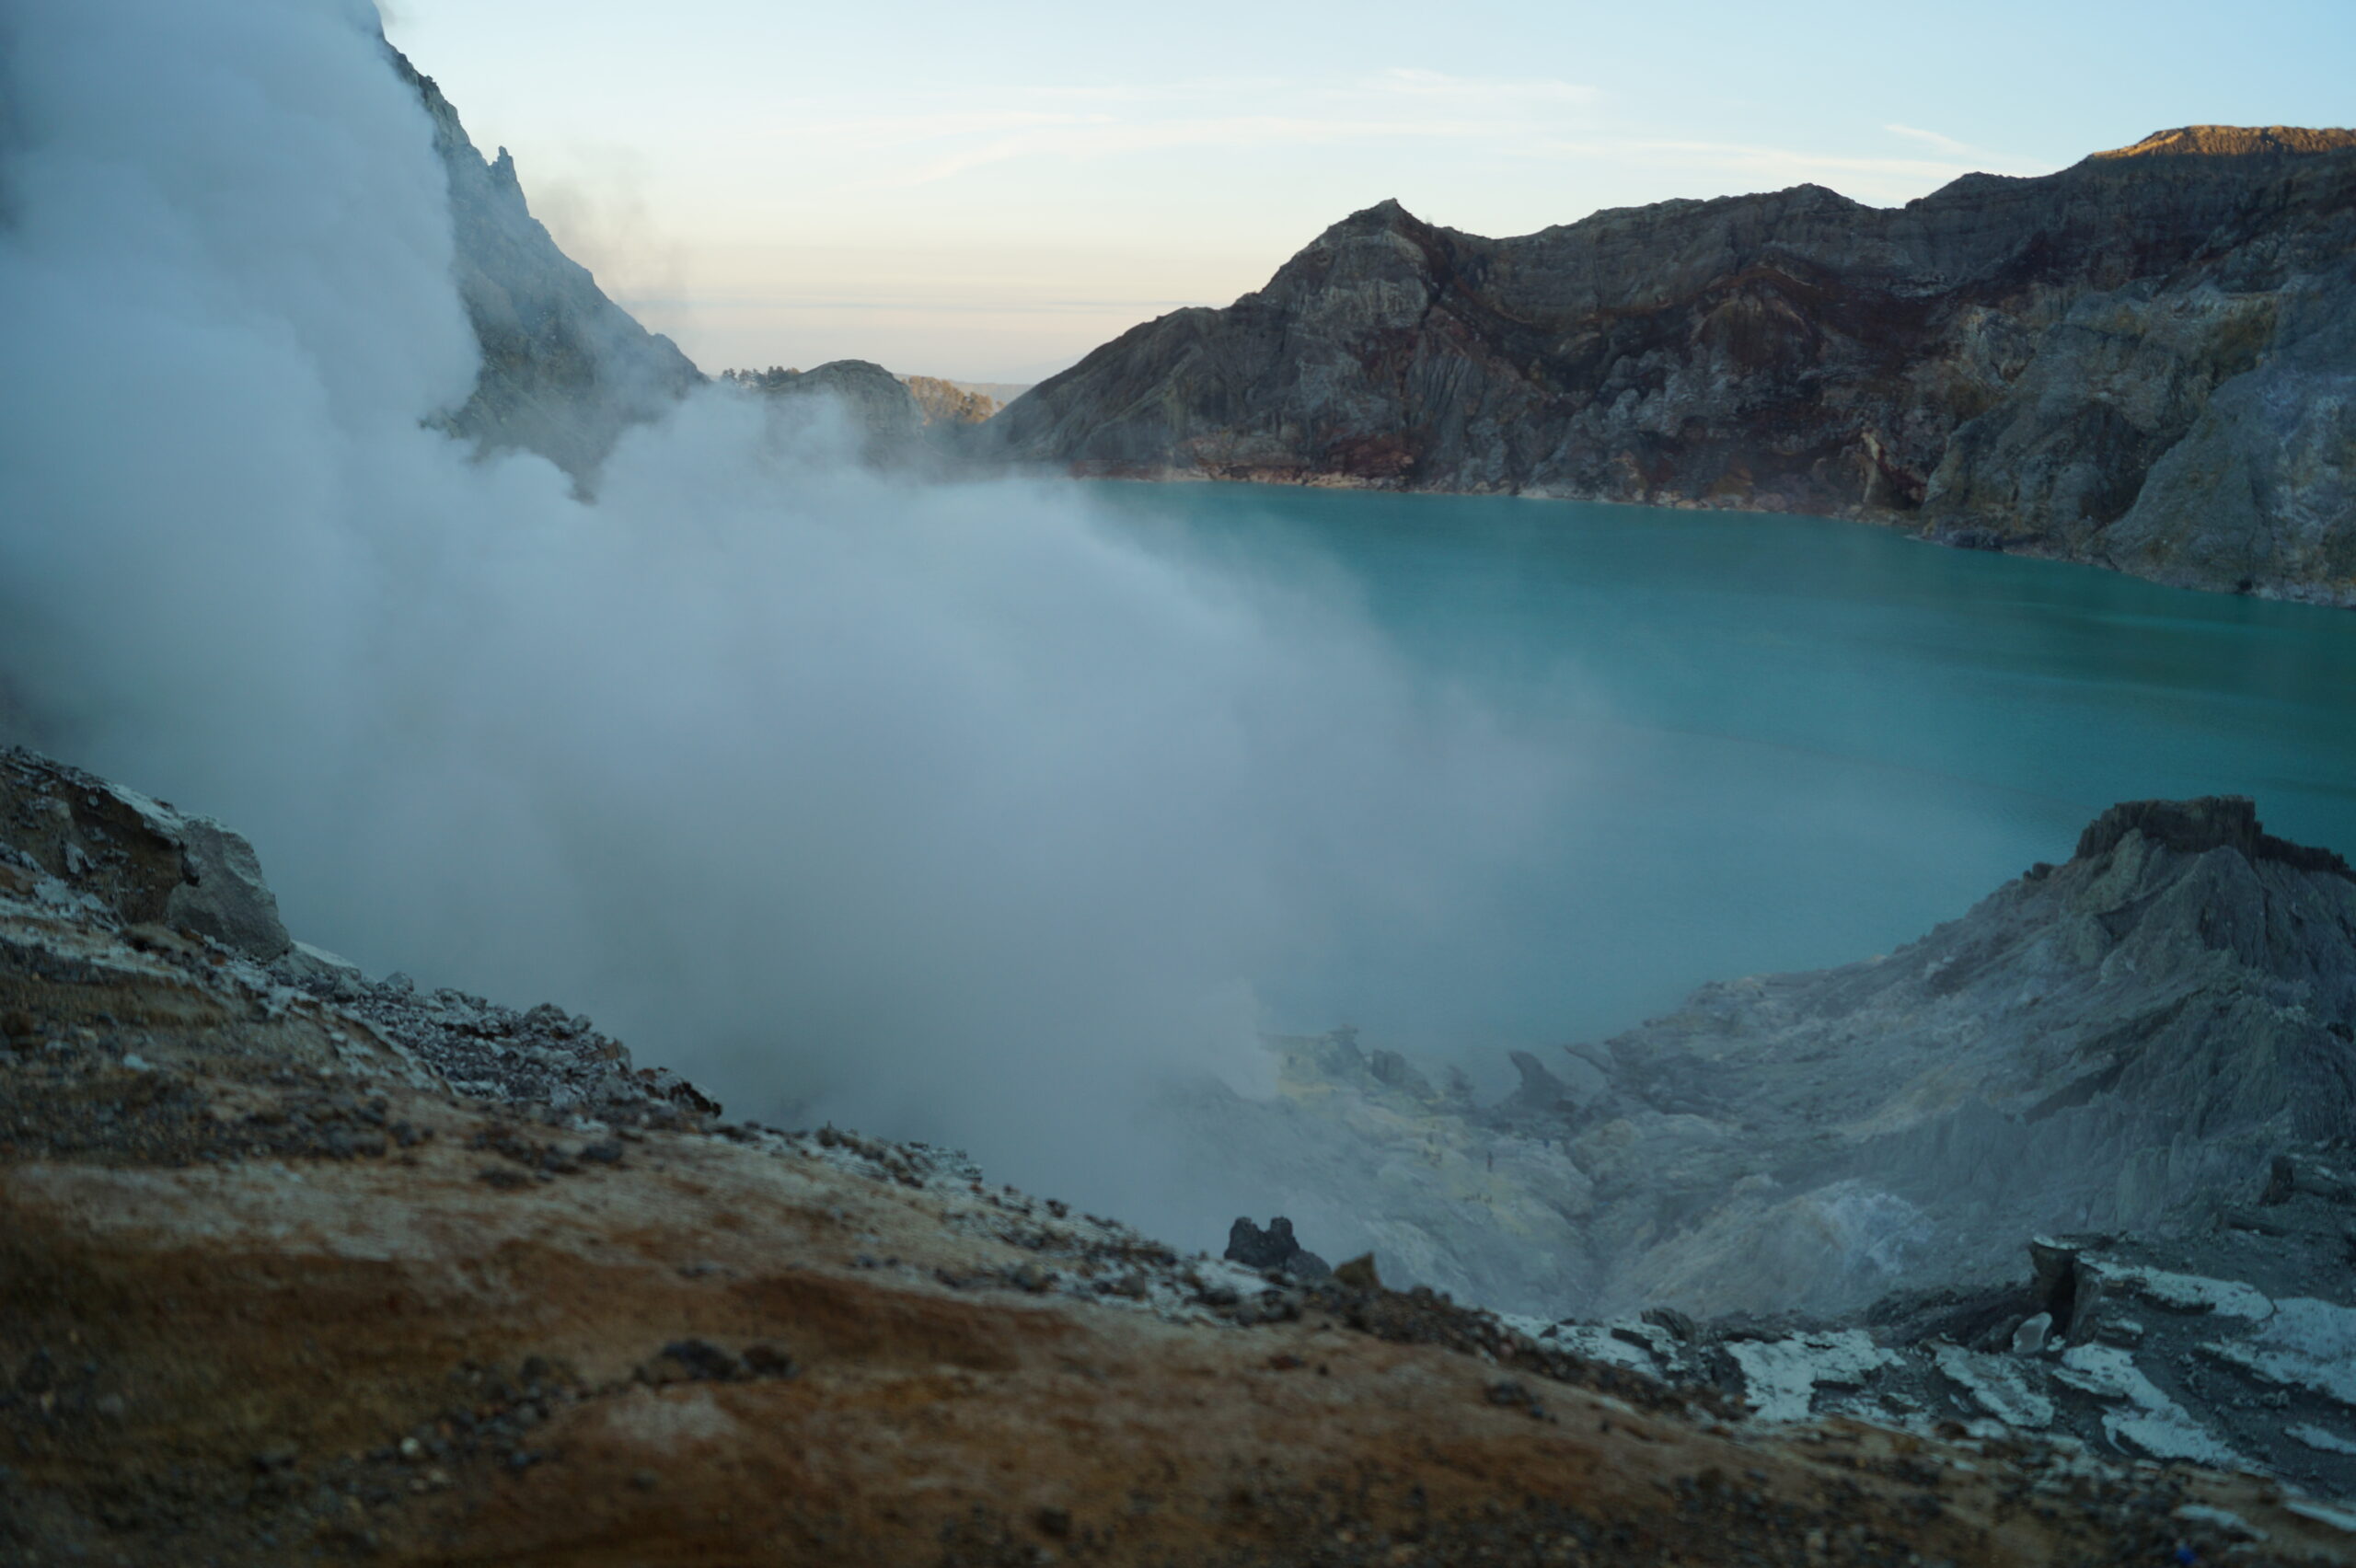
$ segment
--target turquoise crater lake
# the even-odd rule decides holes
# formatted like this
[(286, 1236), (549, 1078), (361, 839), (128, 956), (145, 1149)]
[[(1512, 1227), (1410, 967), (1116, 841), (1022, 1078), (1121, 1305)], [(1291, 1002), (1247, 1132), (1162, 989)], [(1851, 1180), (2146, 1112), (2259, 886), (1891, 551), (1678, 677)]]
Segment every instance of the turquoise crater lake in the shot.
[(1340, 934), (1309, 970), (1264, 983), (1264, 995), (1288, 1027), (1356, 1022), (1371, 1042), (1451, 1052), (1590, 1038), (1658, 1010), (1706, 979), (1838, 963), (1888, 951), (1956, 915), (2036, 860), (2062, 860), (2090, 817), (2121, 798), (2251, 794), (2270, 832), (2356, 855), (2356, 614), (2171, 589), (2095, 569), (1940, 548), (1864, 525), (1803, 517), (1237, 485), (1096, 483), (1087, 488), (1126, 535), (1236, 582), (1354, 605), (1421, 685), (1474, 710), (1576, 774), (1507, 871), (1425, 923)]

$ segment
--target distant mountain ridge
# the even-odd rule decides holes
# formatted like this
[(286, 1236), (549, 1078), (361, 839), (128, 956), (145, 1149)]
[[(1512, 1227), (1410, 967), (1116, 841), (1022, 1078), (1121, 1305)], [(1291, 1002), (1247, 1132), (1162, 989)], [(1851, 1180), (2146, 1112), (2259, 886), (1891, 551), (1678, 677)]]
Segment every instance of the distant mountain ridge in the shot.
[(1132, 329), (1017, 400), (982, 430), (991, 454), (1097, 475), (1212, 478), (1562, 497), (1863, 516), (1946, 540), (2092, 562), (2183, 585), (2356, 606), (2356, 131), (2193, 126), (2167, 132), (2037, 179), (1971, 174), (1900, 209), (1871, 209), (1821, 187), (1611, 211), (1519, 238), (1493, 240), (1426, 224), (1392, 201), (1352, 213), (1230, 307), (1184, 309)]

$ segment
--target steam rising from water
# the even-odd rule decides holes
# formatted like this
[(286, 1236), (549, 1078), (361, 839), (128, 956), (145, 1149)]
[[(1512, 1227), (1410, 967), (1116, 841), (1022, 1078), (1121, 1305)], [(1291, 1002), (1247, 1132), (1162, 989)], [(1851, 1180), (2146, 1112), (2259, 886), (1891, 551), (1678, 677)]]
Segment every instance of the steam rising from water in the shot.
[(754, 403), (713, 391), (624, 442), (590, 506), (537, 458), (480, 462), (420, 421), (467, 398), (476, 352), (450, 281), (450, 226), (426, 118), (379, 54), (373, 13), (350, 0), (18, 0), (0, 11), (8, 116), (0, 199), (0, 657), (22, 724), (53, 751), (248, 831), (298, 934), (362, 960), (519, 1004), (554, 997), (716, 1086), (739, 1114), (817, 1119), (964, 1144), (1008, 1177), (1211, 1239), (1130, 1113), (1165, 1073), (1256, 1070), (1253, 985), (1352, 929), (1438, 919), (1513, 847), (1554, 782), (1544, 768), (1410, 680), (1347, 614), (1263, 598), (1154, 559), (1106, 531), (1070, 490), (1008, 484), (915, 487), (857, 469), (838, 432), (782, 430)]

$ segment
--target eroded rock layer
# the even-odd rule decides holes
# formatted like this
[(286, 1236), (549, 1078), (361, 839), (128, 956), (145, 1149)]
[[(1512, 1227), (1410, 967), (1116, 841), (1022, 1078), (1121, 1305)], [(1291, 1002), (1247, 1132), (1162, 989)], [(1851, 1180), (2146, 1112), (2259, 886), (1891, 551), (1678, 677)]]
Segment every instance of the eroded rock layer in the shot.
[(2200, 127), (2161, 134), (2039, 179), (1972, 175), (1897, 210), (1867, 208), (1821, 187), (1612, 211), (1519, 238), (1493, 240), (1429, 225), (1390, 202), (1341, 221), (1228, 309), (1184, 309), (1133, 329), (1018, 399), (984, 429), (993, 451), (1097, 474), (1357, 484), (1871, 516), (1955, 542), (2081, 559), (2183, 585), (2356, 605), (2356, 132)]

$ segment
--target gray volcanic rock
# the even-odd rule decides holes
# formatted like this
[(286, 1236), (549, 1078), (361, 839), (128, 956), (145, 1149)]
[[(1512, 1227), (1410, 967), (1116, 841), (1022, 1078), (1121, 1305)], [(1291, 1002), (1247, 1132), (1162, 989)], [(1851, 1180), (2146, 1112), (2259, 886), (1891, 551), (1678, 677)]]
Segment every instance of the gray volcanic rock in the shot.
[(1289, 1219), (1277, 1215), (1264, 1231), (1247, 1216), (1239, 1216), (1232, 1224), (1222, 1259), (1247, 1268), (1313, 1280), (1330, 1276), (1333, 1271), (1323, 1259), (1300, 1246)]
[(981, 449), (1087, 473), (1352, 484), (1854, 515), (1912, 525), (1933, 538), (2086, 560), (2185, 585), (2356, 605), (2356, 132), (2200, 127), (2165, 133), (2039, 179), (1972, 175), (1898, 210), (1868, 209), (1821, 187), (1612, 211), (1519, 238), (1494, 240), (1427, 225), (1390, 202), (1344, 219), (1228, 309), (1184, 309), (1133, 329), (1018, 399), (978, 432)]
[[(1610, 1562), (1612, 1565), (2232, 1562), (2260, 1568), (2346, 1560), (2356, 1516), (2258, 1476), (2108, 1462), (2043, 1433), (1903, 1432), (1842, 1420), (1779, 1431), (1711, 1389), (1674, 1389), (1419, 1293), (1384, 1291), (1361, 1260), (1316, 1283), (1184, 1255), (1122, 1225), (996, 1186), (953, 1150), (730, 1124), (549, 1007), (522, 1013), (402, 982), (305, 990), (212, 940), (124, 917), (172, 867), (143, 836), (119, 862), (115, 832), (83, 813), (92, 780), (18, 754), (0, 768), (0, 1551), (10, 1564), (582, 1562), (1034, 1563), (1062, 1556), (1100, 1564)], [(1810, 1401), (1822, 1374), (1870, 1378), (1874, 1342), (1857, 1333), (1832, 1347), (1728, 1339), (1724, 1353), (1770, 1375), (1743, 1391), (1784, 1410)], [(2311, 1301), (2279, 1299), (2275, 1325), (2222, 1346), (2269, 1358), (2330, 1343)], [(2288, 1412), (2325, 1444), (2341, 1433), (2297, 1394)]]
[(2349, 1147), (2304, 1147), (2277, 1156), (2270, 1178), (2220, 1193), (2211, 1218), (2169, 1239), (2101, 1235), (2038, 1238), (2027, 1243), (2027, 1273), (1991, 1289), (1898, 1295), (1843, 1320), (1732, 1320), (1698, 1323), (1660, 1313), (1607, 1322), (1514, 1323), (1533, 1338), (1671, 1382), (1739, 1393), (1767, 1420), (1838, 1416), (1930, 1429), (1953, 1423), (1979, 1438), (2037, 1434), (2098, 1455), (2258, 1468), (2338, 1498), (2356, 1494), (2356, 1264), (2349, 1245), (2356, 1178)]
[(456, 283), (483, 353), (479, 377), (471, 398), (448, 421), (449, 428), (490, 451), (521, 449), (545, 455), (584, 486), (623, 430), (659, 417), (704, 377), (667, 337), (651, 333), (599, 290), (591, 273), (563, 254), (543, 225), (531, 216), (509, 154), (502, 147), (495, 161), (484, 161), (438, 86), (387, 44), (396, 70), (416, 88), (433, 123), (435, 147), (447, 171), (456, 251)]
[(2090, 824), (2067, 865), (2036, 867), (1964, 916), (1890, 955), (1826, 972), (1742, 979), (1702, 988), (1680, 1010), (1605, 1042), (1519, 1061), (1520, 1089), (1488, 1109), (1374, 1066), (1351, 1039), (1280, 1042), (1280, 1093), (1262, 1101), (1208, 1090), (1174, 1113), (1218, 1167), (1284, 1207), (1321, 1246), (1376, 1249), (1387, 1270), (1519, 1312), (1596, 1316), (1668, 1306), (1700, 1317), (1747, 1311), (1852, 1312), (1893, 1290), (1993, 1284), (2008, 1277), (2024, 1238), (2039, 1233), (2133, 1230), (2160, 1238), (2207, 1223), (2218, 1196), (2253, 1189), (2282, 1147), (2356, 1135), (2356, 882), (2340, 858), (2264, 835), (2248, 800), (2119, 805)]
[(1667, 1301), (1692, 1310), (1855, 1306), (1885, 1287), (1992, 1277), (2027, 1233), (2168, 1228), (2198, 1195), (2247, 1185), (2281, 1145), (2356, 1133), (2356, 884), (2343, 861), (2263, 836), (2246, 800), (2115, 807), (2088, 830), (2068, 865), (2035, 868), (1963, 917), (1888, 957), (1818, 974), (1745, 980), (1703, 988), (1680, 1011), (1611, 1041), (1600, 1052), (1611, 1090), (1556, 1123), (1597, 1191), (1588, 1236), (1604, 1297)]
[(109, 917), (120, 922), (184, 930), (219, 942), (248, 960), (269, 963), (294, 947), (249, 842), (213, 818), (181, 813), (167, 804), (13, 746), (0, 749), (0, 813), (10, 824), (12, 840), (49, 883), (54, 901), (64, 905), (87, 893)]

